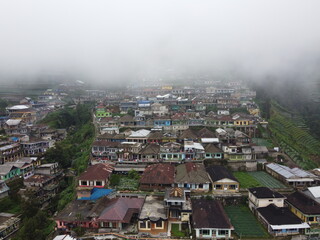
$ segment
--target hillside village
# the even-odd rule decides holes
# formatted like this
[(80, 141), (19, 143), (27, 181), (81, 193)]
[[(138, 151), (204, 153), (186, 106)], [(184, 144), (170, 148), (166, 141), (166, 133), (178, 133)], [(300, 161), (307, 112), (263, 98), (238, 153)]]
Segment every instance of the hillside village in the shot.
[[(289, 237), (298, 235), (307, 237), (320, 236), (320, 173), (317, 168), (309, 169), (303, 168), (273, 139), (266, 120), (261, 117), (261, 112), (255, 100), (256, 93), (240, 81), (230, 82), (207, 82), (201, 85), (192, 87), (167, 85), (142, 87), (129, 86), (120, 91), (84, 90), (81, 82), (74, 86), (59, 86), (55, 89), (48, 89), (35, 100), (26, 96), (17, 104), (8, 106), (0, 117), (2, 132), (0, 146), (0, 200), (10, 197), (10, 185), (16, 181), (23, 181), (18, 193), (24, 201), (36, 199), (45, 211), (64, 189), (59, 182), (72, 177), (74, 195), (64, 208), (55, 212), (51, 218), (56, 223), (50, 237), (67, 234), (77, 239), (83, 236), (94, 239), (108, 239), (112, 237), (122, 239), (242, 239), (251, 238), (260, 239)], [(48, 161), (46, 153), (65, 141), (72, 128), (57, 128), (43, 121), (51, 114), (64, 109), (75, 109), (78, 105), (94, 103), (91, 112), (95, 133), (84, 168), (64, 168), (60, 163)], [(21, 214), (0, 213), (0, 239), (10, 239), (22, 225)], [(82, 94), (74, 96), (74, 87), (82, 89)]]

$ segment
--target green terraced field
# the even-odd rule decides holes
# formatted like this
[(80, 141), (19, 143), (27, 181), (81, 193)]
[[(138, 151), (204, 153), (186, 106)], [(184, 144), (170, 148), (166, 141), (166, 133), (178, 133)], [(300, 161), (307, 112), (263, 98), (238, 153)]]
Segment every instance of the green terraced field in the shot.
[(265, 172), (261, 171), (257, 172), (248, 172), (248, 174), (255, 178), (262, 186), (265, 186), (271, 188), (286, 188), (286, 186), (276, 179), (272, 177), (272, 176)]
[[(311, 135), (302, 118), (298, 116), (293, 113), (288, 113), (280, 106), (273, 102), (272, 107), (272, 115), (269, 121), (269, 128), (271, 131), (274, 138), (282, 148), (282, 149), (296, 164), (305, 169), (311, 169), (317, 167), (320, 156), (320, 141), (316, 139)], [(313, 160), (317, 159), (316, 162)]]
[(258, 187), (262, 186), (272, 188), (286, 188), (286, 186), (276, 179), (267, 173), (263, 171), (260, 171), (256, 172), (235, 172), (233, 173), (240, 183), (240, 188), (247, 188)]
[(263, 227), (254, 216), (247, 206), (241, 205), (239, 206), (227, 206), (226, 205), (225, 210), (231, 221), (231, 222), (235, 229), (235, 233), (240, 237), (253, 238), (268, 238), (269, 236), (265, 229)]

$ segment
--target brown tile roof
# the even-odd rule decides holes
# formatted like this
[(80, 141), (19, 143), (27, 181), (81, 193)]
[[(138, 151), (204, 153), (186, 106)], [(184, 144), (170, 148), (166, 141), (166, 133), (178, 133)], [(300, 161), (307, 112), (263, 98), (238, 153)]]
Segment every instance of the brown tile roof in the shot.
[(133, 122), (134, 120), (134, 118), (130, 115), (125, 115), (121, 117), (120, 117), (118, 121), (121, 122)]
[(192, 201), (192, 223), (194, 228), (214, 228), (233, 229), (233, 227), (230, 222), (220, 202), (216, 200), (194, 199)]
[(210, 183), (210, 180), (203, 164), (189, 162), (185, 164), (181, 164), (176, 167), (176, 173), (175, 182), (178, 183)]
[(87, 181), (100, 180), (104, 180), (109, 178), (113, 170), (113, 168), (111, 165), (103, 163), (101, 163), (99, 164), (93, 165), (87, 168), (85, 172), (84, 172), (80, 175), (79, 180)]
[(189, 128), (189, 129), (186, 130), (182, 132), (182, 133), (179, 138), (182, 139), (198, 139), (198, 136), (195, 131), (194, 131)]
[(119, 198), (115, 199), (112, 199), (106, 207), (102, 212), (99, 217), (98, 220), (103, 221), (117, 221), (127, 223), (129, 223), (134, 213), (140, 213), (141, 210), (144, 203), (144, 199), (142, 198)]
[(148, 137), (148, 139), (162, 139), (164, 136), (162, 132), (157, 131), (155, 132), (151, 132)]
[(307, 196), (301, 192), (298, 191), (298, 192), (293, 193), (288, 196), (287, 197), (286, 201), (302, 212), (302, 213), (310, 215), (319, 215), (320, 213), (320, 205), (318, 202)]
[(114, 135), (115, 134), (104, 133), (104, 134), (97, 136), (97, 139), (112, 139)]
[(142, 184), (173, 184), (174, 182), (174, 177), (175, 169), (174, 165), (172, 165), (168, 163), (159, 163), (161, 164), (156, 164), (150, 165), (146, 168), (140, 180), (141, 185)]
[(159, 154), (160, 150), (160, 145), (156, 144), (148, 144), (146, 147), (141, 150), (139, 154), (150, 155)]
[(93, 142), (92, 146), (105, 147), (117, 148), (118, 147), (122, 144), (118, 142), (113, 142), (101, 140), (102, 141), (97, 141)]
[(197, 132), (197, 135), (201, 138), (216, 138), (216, 134), (205, 127), (203, 128)]
[(223, 151), (219, 148), (213, 144), (211, 143), (205, 146), (205, 152), (208, 153), (222, 153)]

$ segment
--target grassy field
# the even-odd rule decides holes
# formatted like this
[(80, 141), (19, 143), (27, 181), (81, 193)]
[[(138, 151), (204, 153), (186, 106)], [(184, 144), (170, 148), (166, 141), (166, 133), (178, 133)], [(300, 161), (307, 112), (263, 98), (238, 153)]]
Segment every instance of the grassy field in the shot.
[(246, 172), (234, 172), (233, 175), (237, 178), (240, 183), (240, 188), (244, 188), (259, 187), (263, 185), (259, 182), (252, 176)]
[(286, 186), (276, 179), (272, 177), (272, 176), (265, 172), (261, 171), (257, 172), (249, 172), (248, 174), (255, 178), (261, 185), (271, 188), (286, 188)]
[(235, 172), (233, 173), (240, 183), (240, 188), (245, 188), (258, 187), (263, 186), (271, 188), (286, 188), (286, 186), (276, 179), (267, 173), (262, 171), (257, 171), (259, 172)]
[(227, 206), (226, 205), (225, 210), (231, 221), (231, 222), (235, 229), (235, 233), (240, 237), (253, 238), (268, 238), (269, 236), (265, 229), (263, 227), (254, 216), (251, 212), (247, 206), (241, 205), (239, 206)]

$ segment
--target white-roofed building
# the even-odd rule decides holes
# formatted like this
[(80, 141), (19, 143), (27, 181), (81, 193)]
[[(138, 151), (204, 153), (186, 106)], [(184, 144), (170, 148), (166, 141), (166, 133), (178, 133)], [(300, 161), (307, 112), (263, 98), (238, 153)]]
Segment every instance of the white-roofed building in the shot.
[(184, 146), (185, 158), (188, 159), (203, 159), (205, 153), (204, 148), (201, 143), (197, 143), (192, 141), (186, 141), (184, 142)]
[(201, 138), (201, 143), (219, 143), (219, 138)]
[(320, 186), (315, 186), (313, 187), (308, 187), (307, 189), (303, 190), (303, 193), (311, 198), (317, 202), (320, 203)]
[(8, 107), (6, 108), (8, 112), (15, 112), (23, 110), (29, 109), (30, 107), (26, 105), (15, 105), (11, 107)]
[(68, 235), (60, 235), (56, 236), (53, 240), (77, 240), (77, 238), (73, 238), (72, 236)]
[(25, 123), (21, 121), (23, 120), (21, 119), (8, 119), (3, 126), (7, 135), (18, 134), (25, 134), (29, 131), (28, 130)]
[(133, 142), (146, 143), (150, 133), (151, 133), (151, 131), (144, 129), (143, 129), (136, 131), (132, 131), (132, 133), (127, 137), (127, 141), (129, 142)]
[(303, 170), (299, 168), (290, 168), (286, 166), (277, 164), (275, 163), (271, 163), (267, 165), (266, 166), (266, 171), (274, 177), (278, 179), (288, 185), (294, 187), (298, 187), (300, 188), (317, 185), (319, 181), (319, 177), (307, 171)]

